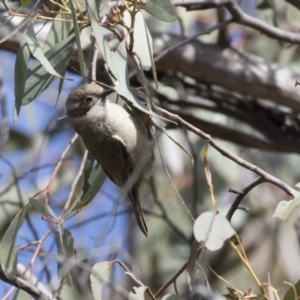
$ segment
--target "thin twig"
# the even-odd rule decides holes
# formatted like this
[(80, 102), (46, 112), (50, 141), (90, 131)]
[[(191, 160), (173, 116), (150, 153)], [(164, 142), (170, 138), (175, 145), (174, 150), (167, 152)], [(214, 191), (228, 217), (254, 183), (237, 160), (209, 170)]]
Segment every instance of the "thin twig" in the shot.
[(226, 217), (230, 222), (234, 213), (238, 208), (240, 204), (243, 199), (253, 188), (262, 183), (266, 181), (265, 178), (261, 177), (260, 177), (256, 179), (244, 188), (242, 190), (238, 195), (227, 213)]
[(214, 148), (221, 154), (241, 166), (251, 171), (264, 178), (265, 181), (271, 183), (275, 185), (284, 191), (290, 196), (294, 197), (294, 190), (288, 185), (279, 179), (271, 175), (260, 168), (244, 160), (238, 156), (216, 143), (211, 136), (190, 124), (177, 115), (171, 113), (164, 109), (157, 107), (155, 104), (154, 107), (156, 111), (165, 115), (170, 119), (178, 123), (182, 126), (188, 129), (204, 139), (209, 144)]

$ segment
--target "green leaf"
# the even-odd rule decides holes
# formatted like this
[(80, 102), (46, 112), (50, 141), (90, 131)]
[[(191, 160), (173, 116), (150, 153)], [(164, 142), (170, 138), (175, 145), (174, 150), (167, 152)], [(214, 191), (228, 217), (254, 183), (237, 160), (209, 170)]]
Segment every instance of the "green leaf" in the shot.
[[(43, 50), (44, 53), (62, 41), (67, 37), (71, 30), (73, 26), (72, 22), (54, 21), (52, 24), (51, 28), (48, 33)], [(68, 20), (72, 20), (72, 16), (70, 14), (62, 13), (58, 13), (56, 17), (57, 19)], [(65, 3), (68, 4), (68, 1)]]
[(32, 0), (21, 0), (21, 3), (22, 7), (25, 7), (29, 6), (32, 2)]
[(95, 12), (99, 12), (100, 17), (102, 17), (106, 15), (109, 11), (110, 9), (109, 4), (109, 0), (94, 0), (96, 1), (92, 1), (90, 2), (94, 2), (97, 8), (95, 11)]
[(177, 295), (174, 295), (168, 294), (164, 296), (163, 296), (161, 300), (184, 300), (186, 299)]
[[(144, 18), (142, 12), (138, 11), (135, 15), (135, 19), (133, 31), (133, 38), (134, 42), (133, 47), (133, 52), (138, 55), (138, 60), (135, 54), (134, 57), (137, 61), (138, 65), (140, 65), (140, 62), (144, 70), (150, 70), (152, 65), (151, 60), (153, 53), (152, 48), (152, 38), (148, 29), (145, 25)], [(126, 26), (131, 27), (132, 17), (127, 10), (123, 14), (123, 20)], [(124, 27), (124, 31), (128, 46), (130, 43), (130, 36)], [(148, 40), (150, 41), (148, 45)], [(151, 46), (149, 48), (150, 43)]]
[[(45, 56), (41, 48), (40, 47), (38, 40), (36, 38), (35, 34), (32, 23), (28, 28), (26, 38), (27, 36), (27, 41), (30, 51), (34, 57), (38, 60), (46, 71), (54, 76), (61, 78), (63, 77), (55, 71), (51, 64)], [(63, 78), (66, 79), (68, 78)]]
[(31, 198), (28, 199), (33, 207), (44, 215), (50, 216), (54, 218), (56, 218), (56, 217), (51, 207), (42, 200)]
[(154, 115), (152, 114), (156, 115), (131, 92), (131, 90), (128, 78), (127, 52), (126, 50), (124, 41), (120, 43), (115, 52), (112, 60), (114, 65), (114, 69), (118, 70), (117, 77), (118, 82), (115, 82), (115, 86), (116, 92), (120, 95), (124, 97), (129, 101), (137, 108), (147, 114)]
[(101, 167), (99, 165), (97, 168), (93, 167), (94, 160), (90, 155), (87, 160), (84, 173), (76, 190), (74, 194), (80, 196), (76, 196), (72, 201), (69, 211), (76, 210), (86, 205), (91, 202), (100, 189), (106, 177), (106, 175)]
[(17, 254), (17, 248), (15, 244), (17, 234), (19, 230), (22, 225), (28, 209), (29, 205), (25, 205), (16, 215), (5, 233), (1, 241), (0, 246), (1, 251), (0, 252), (0, 263), (2, 268), (7, 272), (9, 276), (13, 276), (16, 274)]
[(70, 231), (69, 231), (65, 228), (62, 236), (63, 246), (66, 258), (69, 259), (73, 257), (75, 253), (74, 242), (73, 236), (72, 235)]
[(156, 18), (166, 22), (171, 22), (177, 20), (178, 17), (177, 12), (173, 4), (168, 0), (148, 0), (146, 4), (145, 5), (141, 4), (139, 8), (143, 9)]
[(102, 261), (104, 262), (96, 263), (92, 268), (92, 272), (90, 276), (92, 291), (95, 300), (102, 300), (102, 294), (103, 286), (109, 283), (110, 273), (111, 273), (111, 269), (113, 262), (107, 261)]
[(20, 109), (22, 102), (24, 92), (27, 78), (27, 68), (30, 55), (29, 47), (28, 47), (26, 35), (26, 31), (25, 31), (20, 41), (20, 47), (17, 53), (16, 61), (15, 66), (15, 74), (14, 72), (15, 80), (15, 110), (18, 117), (20, 110)]
[(133, 286), (134, 292), (130, 292), (128, 298), (128, 300), (149, 300), (151, 299), (149, 295), (146, 291), (148, 289), (145, 287), (137, 287)]
[(73, 257), (75, 253), (74, 240), (72, 234), (66, 229), (65, 228), (63, 234), (59, 231), (54, 231), (56, 244), (57, 246), (58, 253), (63, 259), (59, 261), (58, 262), (57, 271), (64, 281), (61, 285), (66, 284), (72, 287), (72, 282), (71, 271), (72, 267), (65, 264), (61, 261), (69, 263), (67, 261)]
[(283, 200), (279, 202), (273, 215), (273, 217), (276, 217), (284, 221), (286, 221), (288, 218), (297, 207), (299, 206), (300, 202), (300, 193), (296, 191), (294, 191), (295, 198), (289, 201)]
[(298, 298), (300, 294), (300, 280), (292, 287), (290, 287), (284, 296), (283, 300), (293, 300), (298, 299)]
[[(16, 99), (17, 103), (18, 101), (22, 102), (22, 105), (26, 105), (29, 103), (44, 91), (53, 81), (56, 77), (46, 72), (42, 65), (37, 60), (29, 69), (27, 75), (27, 79), (25, 88), (24, 93), (21, 99)], [(61, 42), (46, 52), (45, 56), (48, 60), (52, 66), (58, 73), (62, 73), (64, 71), (73, 51), (73, 47), (75, 40), (75, 34), (73, 33)]]
[(109, 70), (116, 78), (117, 74), (117, 69), (115, 69), (115, 65), (113, 63), (113, 59), (112, 61), (113, 54), (108, 44), (104, 39), (103, 32), (103, 30), (99, 23), (98, 17), (95, 13), (97, 10), (96, 6), (94, 1), (89, 1), (88, 6), (92, 29), (98, 46), (99, 46), (101, 52)]
[(76, 13), (74, 6), (73, 1), (70, 1), (70, 7), (71, 9), (73, 22), (76, 40), (77, 51), (78, 55), (78, 59), (80, 67), (80, 71), (84, 82), (86, 81), (85, 75), (84, 60), (81, 44), (80, 35), (79, 25), (78, 25)]
[(219, 249), (223, 246), (224, 241), (228, 239), (236, 233), (231, 226), (228, 220), (223, 216), (215, 212), (205, 212), (200, 215), (195, 221), (193, 229), (195, 238), (198, 242), (202, 241), (205, 242), (205, 247), (212, 251), (215, 251)]

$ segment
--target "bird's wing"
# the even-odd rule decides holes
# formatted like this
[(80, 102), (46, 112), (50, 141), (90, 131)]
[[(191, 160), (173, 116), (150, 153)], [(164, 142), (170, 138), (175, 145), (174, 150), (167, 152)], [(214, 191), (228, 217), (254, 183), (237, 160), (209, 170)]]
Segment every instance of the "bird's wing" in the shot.
[[(104, 171), (107, 175), (117, 186), (122, 187), (125, 183), (129, 177), (132, 172), (133, 168), (133, 163), (129, 153), (128, 152), (126, 146), (123, 142), (119, 137), (114, 135), (115, 136), (106, 137), (104, 141), (101, 146), (103, 151), (100, 152), (105, 156), (101, 158), (101, 164)], [(103, 149), (103, 147), (107, 147), (107, 149)], [(106, 162), (110, 162), (109, 166)]]

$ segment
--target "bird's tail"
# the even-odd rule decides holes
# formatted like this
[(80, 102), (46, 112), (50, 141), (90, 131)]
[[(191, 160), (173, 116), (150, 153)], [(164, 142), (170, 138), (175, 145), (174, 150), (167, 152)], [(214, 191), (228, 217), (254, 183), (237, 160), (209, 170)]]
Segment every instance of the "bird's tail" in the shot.
[(144, 216), (140, 203), (138, 196), (138, 189), (137, 187), (133, 187), (132, 191), (129, 194), (130, 199), (131, 199), (135, 216), (138, 224), (141, 230), (147, 238), (148, 233), (148, 229)]

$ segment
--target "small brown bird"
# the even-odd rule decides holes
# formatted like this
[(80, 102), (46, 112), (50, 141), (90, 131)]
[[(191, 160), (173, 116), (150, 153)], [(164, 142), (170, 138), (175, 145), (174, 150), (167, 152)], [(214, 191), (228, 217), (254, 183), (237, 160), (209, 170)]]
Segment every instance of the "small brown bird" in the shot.
[(140, 184), (143, 178), (144, 171), (150, 167), (153, 156), (153, 149), (154, 143), (147, 131), (145, 126), (142, 121), (132, 114), (133, 112), (109, 101), (106, 96), (115, 91), (112, 89), (105, 90), (98, 85), (93, 83), (83, 85), (71, 91), (66, 102), (67, 115), (69, 120), (77, 133), (81, 136), (87, 149), (102, 167), (107, 175), (117, 186), (125, 188), (131, 200), (137, 222), (142, 232), (147, 236), (148, 230), (140, 204), (138, 192)]

